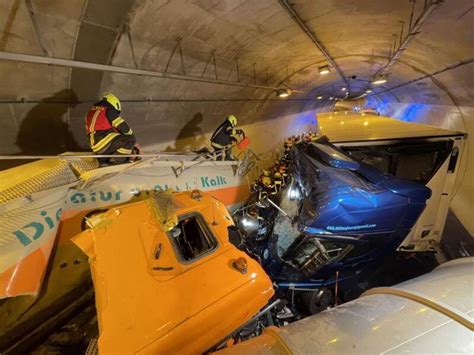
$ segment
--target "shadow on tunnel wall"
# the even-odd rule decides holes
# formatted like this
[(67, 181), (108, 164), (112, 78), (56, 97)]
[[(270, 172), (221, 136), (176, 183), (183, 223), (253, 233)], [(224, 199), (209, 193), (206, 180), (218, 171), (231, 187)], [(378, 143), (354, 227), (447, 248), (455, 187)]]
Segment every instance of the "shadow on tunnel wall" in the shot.
[(193, 118), (184, 125), (179, 132), (175, 140), (174, 147), (168, 146), (164, 151), (188, 151), (199, 148), (203, 148), (206, 142), (206, 138), (204, 134), (201, 126), (204, 119), (203, 114), (199, 112), (194, 114)]
[(55, 155), (69, 151), (80, 151), (81, 148), (74, 138), (64, 117), (67, 112), (69, 107), (75, 107), (77, 102), (77, 97), (73, 91), (69, 89), (65, 89), (55, 93), (53, 96), (45, 98), (27, 113), (20, 126), (16, 142), (22, 154), (33, 155)]

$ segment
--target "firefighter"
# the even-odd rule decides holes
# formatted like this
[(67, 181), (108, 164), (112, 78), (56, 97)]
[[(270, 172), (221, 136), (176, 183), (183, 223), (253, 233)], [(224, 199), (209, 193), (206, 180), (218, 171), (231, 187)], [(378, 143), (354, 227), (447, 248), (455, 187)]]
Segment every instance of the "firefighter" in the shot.
[(271, 194), (274, 195), (275, 195), (281, 190), (282, 186), (283, 183), (281, 174), (278, 172), (277, 171), (274, 175), (273, 184), (273, 188)]
[(229, 115), (223, 123), (216, 129), (211, 138), (211, 145), (215, 152), (221, 152), (221, 160), (234, 160), (234, 157), (232, 155), (232, 144), (238, 142), (237, 137), (241, 136), (245, 133), (241, 130), (235, 128), (237, 124), (237, 118), (233, 115)]
[(257, 196), (257, 201), (259, 201), (263, 200), (268, 197), (268, 193), (267, 188), (263, 183), (261, 184), (259, 184), (257, 190), (258, 195)]
[(245, 212), (248, 217), (254, 219), (256, 219), (259, 223), (259, 224), (264, 220), (260, 215), (258, 209), (256, 205), (253, 205), (248, 208), (247, 208)]
[(280, 161), (278, 160), (277, 159), (271, 169), (272, 174), (276, 174), (274, 173), (278, 172), (280, 164)]
[(265, 199), (269, 194), (273, 191), (274, 187), (270, 174), (267, 170), (264, 170), (258, 181), (256, 185), (256, 190), (258, 194), (258, 201)]
[(279, 173), (281, 174), (282, 182), (282, 186), (286, 186), (289, 182), (289, 176), (287, 172), (286, 164), (282, 163), (280, 166)]
[(265, 220), (260, 214), (259, 202), (257, 202), (257, 203), (248, 207), (245, 211), (245, 216), (257, 222), (258, 224), (257, 230), (256, 233), (257, 235), (252, 237), (254, 238), (258, 238), (255, 240), (260, 240), (266, 236), (267, 232), (267, 228), (265, 225)]
[(289, 138), (285, 141), (284, 146), (284, 150), (282, 160), (284, 162), (287, 164), (289, 164), (290, 160), (290, 155), (291, 149), (293, 145), (293, 142), (291, 138)]
[(117, 155), (119, 158), (110, 159), (106, 158), (99, 159), (100, 164), (113, 163), (123, 163), (129, 161), (131, 158), (123, 157), (119, 155), (130, 155), (136, 144), (136, 139), (131, 128), (120, 115), (121, 111), (121, 104), (118, 98), (109, 92), (103, 96), (102, 100), (95, 104), (88, 113), (86, 119), (86, 130), (92, 151), (96, 154), (105, 155)]

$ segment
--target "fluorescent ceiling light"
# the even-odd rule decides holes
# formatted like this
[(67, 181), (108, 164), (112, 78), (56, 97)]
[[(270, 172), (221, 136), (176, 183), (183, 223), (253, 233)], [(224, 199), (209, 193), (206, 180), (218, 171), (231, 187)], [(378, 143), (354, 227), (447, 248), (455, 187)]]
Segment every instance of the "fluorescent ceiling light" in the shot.
[(385, 79), (379, 78), (381, 79), (377, 79), (373, 81), (372, 80), (372, 84), (377, 85), (379, 85), (387, 82), (387, 80)]
[(291, 96), (291, 90), (287, 89), (278, 89), (276, 92), (276, 96), (280, 98), (285, 98), (289, 96), (290, 94)]
[(322, 98), (324, 97), (320, 95), (316, 97), (318, 100), (324, 99)]
[(379, 75), (381, 76), (374, 77), (371, 81), (371, 83), (375, 85), (379, 85), (387, 82), (388, 79), (386, 75)]
[(371, 89), (367, 89), (366, 92), (367, 93), (372, 93), (372, 90)]
[(345, 91), (348, 89), (346, 87), (341, 87), (343, 88), (340, 90)]
[(324, 75), (328, 74), (330, 73), (330, 69), (328, 65), (324, 65), (324, 66), (319, 67), (319, 74)]

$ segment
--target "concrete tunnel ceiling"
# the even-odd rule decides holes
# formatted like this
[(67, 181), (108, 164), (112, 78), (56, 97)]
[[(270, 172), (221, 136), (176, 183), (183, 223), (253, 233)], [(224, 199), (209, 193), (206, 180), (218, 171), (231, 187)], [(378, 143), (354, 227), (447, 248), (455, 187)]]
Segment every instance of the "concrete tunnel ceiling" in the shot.
[[(349, 98), (360, 97), (370, 86), (370, 79), (381, 70), (390, 77), (387, 83), (376, 87), (367, 97), (373, 105), (390, 103), (472, 108), (474, 100), (472, 5), (470, 0), (423, 1), (357, 0), (266, 0), (254, 1), (232, 0), (104, 0), (98, 1), (76, 0), (8, 0), (0, 2), (0, 52), (21, 54), (121, 67), (178, 75), (180, 80), (144, 75), (129, 74), (58, 65), (48, 65), (25, 62), (23, 57), (0, 61), (2, 84), (0, 88), (0, 117), (3, 128), (0, 134), (1, 154), (51, 154), (80, 149), (86, 145), (83, 123), (85, 113), (102, 92), (111, 91), (124, 100), (124, 114), (144, 147), (200, 132), (210, 132), (229, 113), (237, 114), (241, 123), (249, 124), (310, 110), (327, 110), (333, 103), (328, 97), (344, 97), (343, 87), (349, 86)], [(295, 93), (286, 100), (277, 99), (273, 88), (290, 87)], [(318, 67), (330, 64), (331, 74), (318, 76)]]

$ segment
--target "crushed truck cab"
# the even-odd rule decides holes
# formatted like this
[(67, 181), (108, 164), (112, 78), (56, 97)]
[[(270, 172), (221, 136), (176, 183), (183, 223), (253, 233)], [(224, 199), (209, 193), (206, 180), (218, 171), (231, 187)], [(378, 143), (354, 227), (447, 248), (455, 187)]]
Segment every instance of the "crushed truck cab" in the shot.
[(271, 281), (257, 262), (238, 250), (229, 241), (228, 228), (234, 225), (224, 205), (211, 196), (195, 190), (191, 192), (153, 194), (141, 201), (113, 208), (88, 220), (90, 228), (75, 237), (74, 242), (89, 256), (96, 297), (96, 304), (99, 326), (99, 350), (101, 354), (134, 353), (193, 353), (206, 351), (227, 337), (252, 318), (268, 301), (274, 294)]

